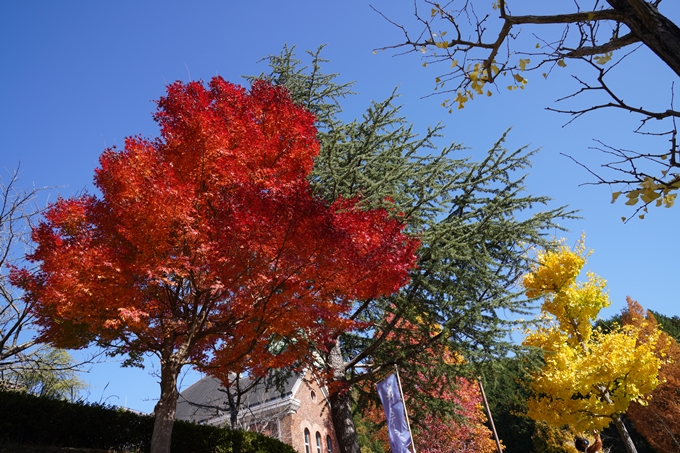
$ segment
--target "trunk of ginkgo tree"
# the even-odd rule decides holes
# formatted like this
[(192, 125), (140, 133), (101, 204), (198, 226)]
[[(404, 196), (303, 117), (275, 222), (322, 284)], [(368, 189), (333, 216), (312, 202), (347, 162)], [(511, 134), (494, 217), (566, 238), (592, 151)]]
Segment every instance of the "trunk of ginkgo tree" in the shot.
[(663, 60), (676, 74), (680, 76), (680, 32), (680, 28), (671, 20), (662, 15), (649, 1), (641, 0), (607, 0), (610, 6), (622, 14), (622, 20), (638, 38)]
[(628, 453), (637, 453), (636, 448), (626, 428), (622, 418), (620, 415), (619, 415), (614, 418), (614, 422), (617, 429), (624, 443), (624, 445)]
[(171, 453), (171, 437), (174, 423), (179, 392), (177, 388), (177, 380), (183, 363), (173, 356), (161, 359), (161, 392), (159, 400), (154, 409), (155, 419), (151, 445), (151, 453)]
[[(331, 408), (331, 413), (333, 425), (340, 448), (341, 453), (360, 453), (360, 448), (351, 410), (351, 397), (349, 389), (344, 388), (341, 384), (339, 388), (335, 388), (329, 397)], [(333, 371), (334, 381), (340, 383), (346, 382), (345, 371), (345, 366), (340, 347), (337, 342), (331, 351), (329, 361)]]
[[(637, 450), (625, 426), (622, 418), (620, 414), (616, 414), (613, 418), (614, 423), (628, 453), (637, 453)], [(599, 385), (598, 389), (602, 397), (608, 404), (612, 404), (611, 396), (610, 396), (609, 392), (605, 386)], [(585, 348), (585, 344), (581, 339), (581, 345)]]

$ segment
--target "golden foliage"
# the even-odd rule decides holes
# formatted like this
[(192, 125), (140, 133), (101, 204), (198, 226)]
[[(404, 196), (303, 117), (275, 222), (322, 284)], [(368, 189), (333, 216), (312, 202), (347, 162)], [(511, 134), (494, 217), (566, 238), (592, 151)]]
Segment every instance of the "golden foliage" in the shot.
[(535, 426), (535, 432), (532, 437), (535, 453), (579, 453), (575, 447), (573, 442), (575, 435), (568, 427), (553, 427), (543, 422), (537, 422)]
[(544, 297), (542, 308), (543, 324), (528, 334), (523, 344), (543, 349), (545, 365), (533, 378), (531, 388), (533, 396), (528, 400), (528, 416), (557, 427), (567, 424), (577, 431), (601, 430), (610, 424), (612, 418), (625, 412), (631, 402), (646, 404), (648, 396), (659, 384), (658, 373), (663, 360), (656, 353), (659, 344), (659, 331), (644, 321), (636, 325), (617, 326), (606, 332), (592, 326), (601, 309), (610, 304), (605, 288), (606, 282), (589, 271), (585, 282), (576, 282), (588, 256), (582, 239), (574, 249), (561, 245), (552, 250), (538, 252), (536, 266), (522, 280), (529, 297)]

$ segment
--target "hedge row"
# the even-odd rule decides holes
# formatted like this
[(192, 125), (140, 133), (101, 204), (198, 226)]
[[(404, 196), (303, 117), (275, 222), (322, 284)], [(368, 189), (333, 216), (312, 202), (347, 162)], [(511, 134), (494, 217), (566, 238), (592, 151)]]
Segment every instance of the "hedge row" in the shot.
[[(0, 444), (48, 445), (57, 447), (84, 448), (118, 451), (149, 452), (154, 421), (153, 416), (136, 414), (119, 408), (93, 403), (73, 403), (15, 392), (0, 392)], [(291, 447), (276, 440), (253, 432), (228, 430), (216, 427), (176, 421), (173, 429), (172, 453), (296, 453)]]

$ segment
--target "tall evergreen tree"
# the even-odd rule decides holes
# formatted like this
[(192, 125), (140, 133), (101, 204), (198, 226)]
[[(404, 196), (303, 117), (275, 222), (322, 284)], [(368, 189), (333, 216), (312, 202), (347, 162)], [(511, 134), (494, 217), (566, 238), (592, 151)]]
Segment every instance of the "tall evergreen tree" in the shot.
[[(456, 143), (438, 149), (435, 143), (442, 135), (443, 127), (437, 124), (420, 137), (401, 114), (394, 93), (382, 102), (373, 102), (360, 119), (347, 121), (342, 117), (341, 100), (351, 94), (351, 83), (336, 83), (336, 74), (323, 74), (320, 50), (309, 53), (312, 63), (307, 67), (295, 57), (293, 49), (285, 48), (280, 55), (269, 57), (270, 72), (250, 79), (262, 78), (289, 89), (294, 100), (316, 114), (321, 148), (311, 178), (318, 195), (326, 199), (361, 196), (366, 207), (388, 206), (398, 213), (406, 224), (406, 231), (420, 239), (419, 262), (410, 284), (394, 296), (357, 301), (349, 317), (365, 322), (365, 329), (336, 333), (333, 344), (317, 345), (324, 371), (331, 379), (330, 391), (331, 413), (343, 453), (356, 453), (360, 451), (351, 411), (352, 395), (357, 395), (359, 402), (372, 397), (372, 386), (365, 383), (380, 380), (397, 365), (407, 371), (403, 375), (460, 375), (464, 368), (487, 357), (504, 355), (511, 347), (507, 334), (513, 323), (507, 320), (508, 315), (527, 312), (531, 303), (517, 295), (516, 281), (528, 268), (525, 247), (548, 245), (544, 236), (561, 228), (557, 223), (574, 214), (563, 207), (536, 210), (549, 202), (548, 197), (526, 194), (524, 172), (529, 166), (533, 152), (524, 149), (509, 151), (503, 147), (505, 136), (501, 137), (478, 162), (467, 157), (469, 151)], [(428, 410), (452, 411), (435, 398), (424, 395)], [(455, 362), (438, 360), (447, 351), (454, 351), (463, 359)], [(404, 380), (405, 392), (419, 382)], [(413, 420), (416, 424), (426, 414), (414, 413)]]

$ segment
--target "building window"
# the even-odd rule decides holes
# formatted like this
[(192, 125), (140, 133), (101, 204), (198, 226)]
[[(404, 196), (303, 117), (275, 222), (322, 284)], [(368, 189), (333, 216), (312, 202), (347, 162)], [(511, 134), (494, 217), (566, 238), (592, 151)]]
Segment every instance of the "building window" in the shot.
[(331, 438), (328, 434), (326, 438), (327, 446), (327, 453), (332, 453), (332, 443)]
[(311, 453), (310, 436), (310, 432), (306, 427), (304, 431), (305, 449), (305, 453)]
[(316, 402), (316, 395), (314, 391), (311, 391), (311, 400), (314, 402)]
[(315, 436), (316, 438), (317, 453), (323, 453), (322, 450), (322, 441), (321, 434), (317, 431)]

